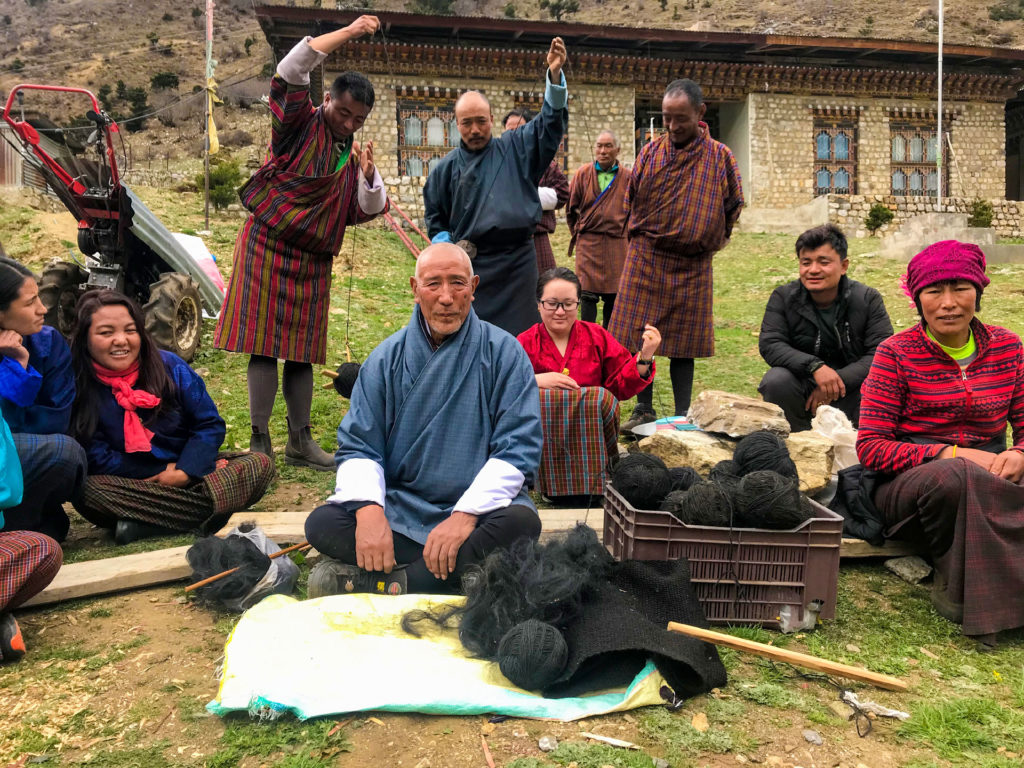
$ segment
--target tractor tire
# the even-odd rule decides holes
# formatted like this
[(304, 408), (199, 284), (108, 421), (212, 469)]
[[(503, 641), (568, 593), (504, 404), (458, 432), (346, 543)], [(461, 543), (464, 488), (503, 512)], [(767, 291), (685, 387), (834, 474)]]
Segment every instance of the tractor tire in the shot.
[(44, 322), (66, 336), (70, 336), (76, 319), (76, 304), (82, 292), (80, 287), (88, 278), (79, 265), (69, 262), (52, 262), (43, 271), (39, 284), (39, 296), (47, 311)]
[(177, 355), (190, 363), (200, 342), (202, 320), (202, 305), (197, 285), (189, 276), (177, 273), (164, 273), (150, 288), (150, 297), (144, 307), (145, 325), (160, 347)]

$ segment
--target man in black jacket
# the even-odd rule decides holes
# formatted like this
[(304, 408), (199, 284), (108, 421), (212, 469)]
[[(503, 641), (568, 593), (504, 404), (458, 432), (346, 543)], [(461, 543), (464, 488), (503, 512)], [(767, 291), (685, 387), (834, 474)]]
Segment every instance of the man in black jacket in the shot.
[(847, 241), (841, 230), (830, 223), (805, 231), (795, 242), (800, 278), (774, 289), (767, 305), (759, 338), (759, 352), (771, 367), (760, 383), (759, 390), (764, 400), (779, 405), (784, 411), (793, 431), (811, 429), (811, 419), (820, 405), (830, 404), (845, 412), (856, 427), (858, 421), (861, 384), (867, 375), (877, 346), (894, 332), (881, 296), (877, 290), (845, 277), (848, 268)]

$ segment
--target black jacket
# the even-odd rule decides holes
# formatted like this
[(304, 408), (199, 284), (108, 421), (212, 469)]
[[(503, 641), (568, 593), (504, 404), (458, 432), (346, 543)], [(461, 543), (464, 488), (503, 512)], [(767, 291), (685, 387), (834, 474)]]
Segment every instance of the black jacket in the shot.
[(848, 388), (858, 388), (867, 375), (877, 346), (894, 333), (881, 294), (876, 290), (843, 275), (839, 285), (835, 329), (825, 328), (809, 294), (798, 279), (776, 288), (768, 301), (759, 337), (759, 353), (770, 366), (787, 368), (797, 376), (811, 376), (810, 369), (819, 360), (837, 371)]

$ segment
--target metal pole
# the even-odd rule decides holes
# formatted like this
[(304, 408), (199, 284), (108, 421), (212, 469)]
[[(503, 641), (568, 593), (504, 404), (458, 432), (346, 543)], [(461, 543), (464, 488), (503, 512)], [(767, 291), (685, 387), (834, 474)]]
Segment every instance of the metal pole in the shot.
[(204, 169), (204, 196), (205, 230), (210, 231), (209, 217), (210, 197), (210, 137), (209, 128), (211, 116), (211, 100), (208, 88), (213, 72), (212, 52), (213, 32), (213, 10), (214, 4), (213, 0), (207, 0), (206, 5), (206, 91), (204, 112), (205, 116)]
[(937, 195), (936, 202), (936, 211), (942, 212), (943, 182), (943, 166), (942, 159), (944, 147), (943, 136), (943, 52), (944, 30), (944, 17), (943, 0), (938, 0), (938, 51), (937, 74), (937, 124), (936, 149), (936, 164), (937, 180), (936, 191)]

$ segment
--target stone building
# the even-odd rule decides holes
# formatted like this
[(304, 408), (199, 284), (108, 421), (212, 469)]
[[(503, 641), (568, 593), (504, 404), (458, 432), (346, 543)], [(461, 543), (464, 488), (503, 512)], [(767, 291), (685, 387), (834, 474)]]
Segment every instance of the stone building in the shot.
[[(640, 146), (661, 129), (660, 100), (669, 81), (688, 76), (704, 88), (710, 132), (733, 150), (740, 166), (748, 208), (743, 217), (748, 229), (766, 223), (828, 217), (857, 234), (869, 206), (881, 201), (897, 213), (896, 223), (910, 215), (935, 210), (940, 144), (944, 210), (967, 210), (975, 198), (991, 201), (996, 213), (994, 224), (1001, 235), (1021, 236), (1024, 190), (1024, 101), (1017, 94), (1024, 82), (1024, 50), (955, 45), (944, 47), (943, 141), (937, 141), (936, 45), (904, 41), (797, 37), (634, 28), (477, 17), (436, 16), (382, 12), (383, 35), (348, 45), (329, 57), (313, 81), (316, 92), (343, 70), (358, 69), (372, 77), (378, 101), (362, 132), (375, 143), (377, 161), (393, 199), (413, 217), (422, 214), (421, 186), (433, 163), (458, 143), (453, 107), (460, 92), (471, 88), (483, 91), (491, 102), (496, 122), (514, 106), (537, 106), (543, 93), (544, 54), (553, 35), (563, 36), (569, 49), (570, 127), (559, 160), (569, 172), (592, 159), (592, 145), (601, 129), (610, 128), (623, 140), (622, 161), (631, 165)], [(289, 6), (257, 6), (256, 13), (277, 58), (284, 55), (304, 34), (316, 35), (352, 21), (358, 11)]]

